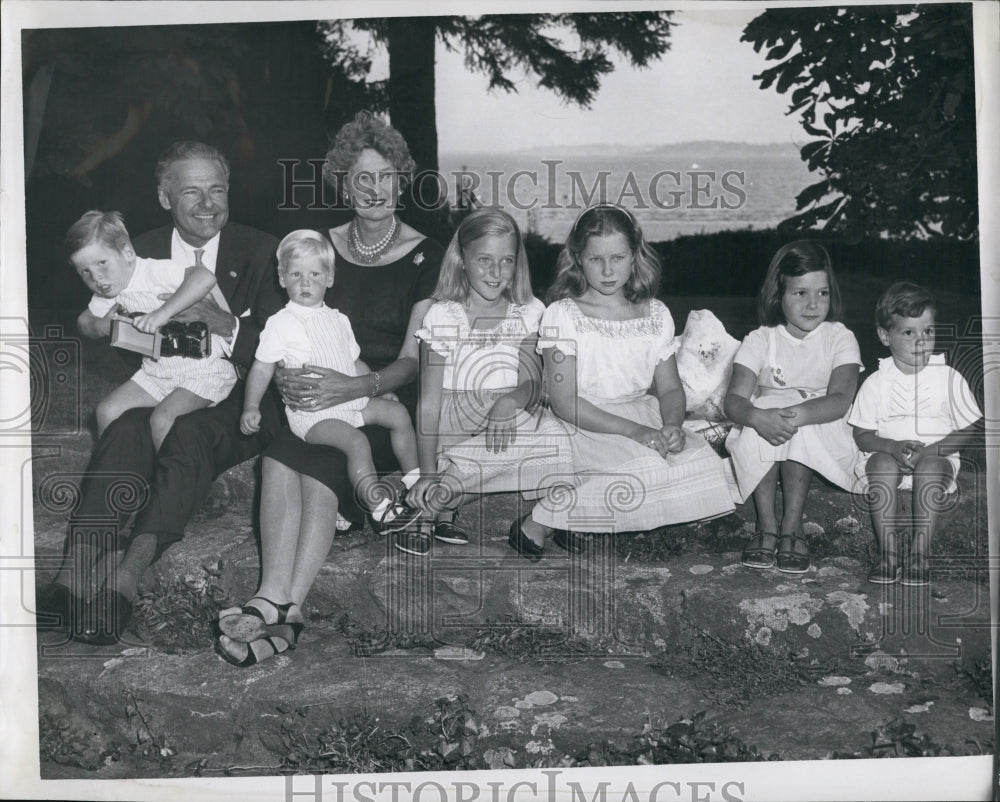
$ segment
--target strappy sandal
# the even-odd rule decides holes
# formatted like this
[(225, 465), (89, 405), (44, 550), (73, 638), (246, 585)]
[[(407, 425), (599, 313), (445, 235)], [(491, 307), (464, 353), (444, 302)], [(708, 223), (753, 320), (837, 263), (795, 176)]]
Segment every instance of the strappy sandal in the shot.
[(265, 637), (254, 640), (246, 644), (247, 654), (240, 660), (228, 651), (226, 646), (240, 642), (231, 639), (222, 634), (215, 643), (215, 652), (224, 660), (234, 666), (243, 668), (252, 666), (295, 648), (295, 644), (289, 642), (282, 637)]
[(887, 551), (881, 553), (878, 559), (872, 566), (866, 580), (871, 583), (885, 585), (900, 582), (902, 575), (902, 566), (895, 551)]
[(928, 563), (925, 559), (918, 558), (906, 566), (903, 572), (901, 581), (904, 586), (913, 587), (923, 587), (930, 584), (930, 571)]
[(767, 569), (775, 566), (775, 556), (779, 541), (777, 533), (758, 531), (747, 542), (742, 552), (741, 559), (741, 564), (746, 567), (757, 569)]
[(779, 571), (786, 573), (805, 573), (810, 568), (810, 558), (808, 544), (803, 536), (793, 533), (780, 535), (780, 541), (776, 559), (776, 565)]
[[(287, 621), (290, 611), (298, 606), (291, 602), (279, 605), (263, 597), (255, 596), (245, 605), (239, 608), (231, 608), (220, 613), (218, 626), (222, 633), (236, 642), (247, 643), (266, 638), (278, 637), (289, 642), (289, 648), (293, 648), (304, 627), (304, 621)], [(274, 611), (274, 621), (268, 621), (265, 612), (252, 604), (253, 601), (266, 602)]]

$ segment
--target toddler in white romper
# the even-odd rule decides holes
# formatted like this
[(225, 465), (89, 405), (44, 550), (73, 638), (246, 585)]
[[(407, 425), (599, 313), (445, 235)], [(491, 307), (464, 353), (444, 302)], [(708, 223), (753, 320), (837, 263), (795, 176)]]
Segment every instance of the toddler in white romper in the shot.
[[(260, 429), (259, 403), (280, 361), (285, 368), (315, 367), (332, 370), (350, 377), (371, 373), (360, 359), (360, 350), (347, 317), (324, 303), (326, 290), (333, 286), (335, 252), (330, 242), (314, 230), (297, 230), (286, 236), (278, 246), (279, 282), (287, 291), (291, 302), (268, 319), (261, 334), (253, 366), (248, 375), (240, 428), (247, 435)], [(420, 512), (394, 502), (419, 477), (415, 434), (407, 409), (395, 399), (376, 397), (381, 379), (376, 371), (371, 394), (319, 409), (317, 399), (308, 400), (305, 407), (284, 405), (292, 432), (307, 442), (331, 446), (343, 452), (348, 461), (348, 474), (362, 506), (372, 511), (373, 520), (386, 531), (395, 531), (413, 522)], [(403, 489), (379, 483), (368, 440), (359, 428), (368, 424), (389, 428), (394, 454), (404, 472)], [(337, 528), (347, 528), (350, 524), (338, 516)]]

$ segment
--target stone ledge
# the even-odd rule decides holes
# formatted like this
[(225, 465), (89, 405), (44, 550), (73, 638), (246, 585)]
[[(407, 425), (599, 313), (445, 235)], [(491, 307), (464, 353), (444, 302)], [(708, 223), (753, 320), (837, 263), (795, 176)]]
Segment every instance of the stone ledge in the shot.
[[(982, 705), (956, 682), (955, 660), (968, 664), (989, 655), (988, 605), (975, 582), (942, 579), (927, 592), (907, 595), (911, 589), (865, 587), (861, 565), (841, 557), (798, 577), (739, 568), (731, 555), (684, 554), (667, 565), (617, 565), (608, 587), (616, 596), (610, 631), (574, 633), (595, 646), (591, 652), (570, 649), (547, 660), (530, 660), (451, 649), (391, 649), (371, 657), (358, 657), (334, 622), (343, 613), (375, 630), (386, 623), (384, 589), (389, 589), (395, 556), (371, 540), (346, 548), (326, 564), (306, 610), (308, 624), (298, 649), (244, 671), (223, 663), (209, 647), (169, 654), (136, 644), (100, 649), (60, 643), (56, 633), (41, 633), (47, 648), (39, 659), (42, 714), (73, 718), (78, 731), (93, 731), (96, 744), (135, 738), (135, 723), (122, 717), (129, 693), (152, 726), (180, 755), (146, 770), (146, 776), (170, 775), (192, 756), (207, 756), (211, 765), (272, 766), (280, 756), (268, 750), (283, 717), (279, 711), (315, 705), (318, 718), (332, 721), (368, 708), (389, 728), (428, 714), (438, 696), (463, 693), (480, 715), (479, 750), (511, 749), (522, 761), (578, 752), (591, 742), (637, 734), (646, 720), (670, 723), (704, 710), (708, 720), (733, 728), (744, 741), (787, 759), (814, 759), (869, 747), (871, 729), (905, 714), (941, 744), (963, 746), (968, 738), (989, 742), (993, 724), (970, 712)], [(455, 568), (448, 576), (430, 576), (434, 610), (454, 614), (473, 612), (481, 631), (493, 616), (512, 615), (566, 629), (568, 557), (546, 557), (554, 564), (548, 577), (516, 556), (495, 556), (499, 546), (489, 541), (481, 559), (502, 568), (489, 586)], [(736, 647), (758, 644), (777, 654), (798, 654), (798, 661), (815, 669), (814, 681), (792, 681), (734, 706), (707, 692), (718, 680), (696, 674), (666, 675), (654, 667), (658, 654), (683, 655), (693, 633), (702, 631)], [(231, 551), (224, 577), (247, 584), (254, 567), (236, 553), (252, 551), (250, 539)], [(424, 561), (425, 566), (466, 564), (450, 548)], [(437, 632), (440, 644), (458, 643), (462, 627)], [(594, 599), (595, 588), (586, 586), (576, 597)]]

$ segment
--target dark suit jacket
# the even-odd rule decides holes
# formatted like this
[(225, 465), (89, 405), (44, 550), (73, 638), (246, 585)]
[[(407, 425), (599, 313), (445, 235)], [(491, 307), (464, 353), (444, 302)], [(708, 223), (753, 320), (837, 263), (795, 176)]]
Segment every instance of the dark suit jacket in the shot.
[[(239, 331), (233, 349), (232, 360), (247, 367), (252, 365), (260, 333), (267, 318), (284, 306), (287, 300), (277, 281), (276, 238), (258, 230), (230, 221), (222, 228), (216, 266), (216, 280), (232, 311), (239, 319)], [(132, 241), (137, 255), (147, 258), (170, 259), (173, 226), (166, 226), (143, 234)]]

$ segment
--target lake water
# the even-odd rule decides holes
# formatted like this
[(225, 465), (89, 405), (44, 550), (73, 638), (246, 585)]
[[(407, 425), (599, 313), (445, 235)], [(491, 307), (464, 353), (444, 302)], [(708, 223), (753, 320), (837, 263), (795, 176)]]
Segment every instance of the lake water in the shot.
[(449, 201), (457, 203), (457, 188), (464, 181), (473, 185), (477, 199), (485, 205), (498, 205), (510, 212), (525, 230), (532, 230), (556, 242), (563, 241), (580, 210), (599, 200), (618, 202), (636, 214), (649, 241), (662, 241), (689, 234), (710, 233), (722, 230), (772, 228), (795, 212), (795, 196), (818, 177), (809, 173), (794, 146), (751, 146), (715, 142), (696, 145), (616, 152), (609, 146), (609, 155), (594, 152), (555, 156), (550, 151), (509, 154), (442, 154), (440, 171), (448, 185)]

